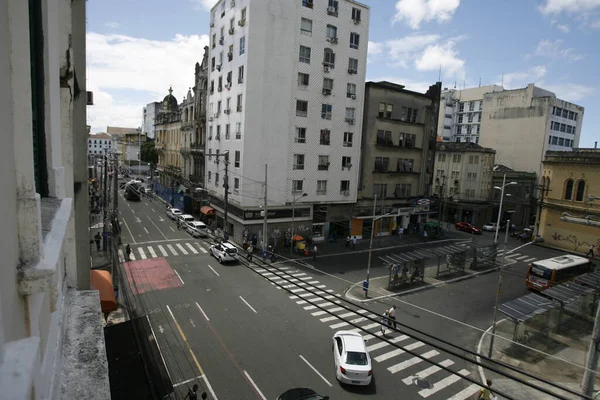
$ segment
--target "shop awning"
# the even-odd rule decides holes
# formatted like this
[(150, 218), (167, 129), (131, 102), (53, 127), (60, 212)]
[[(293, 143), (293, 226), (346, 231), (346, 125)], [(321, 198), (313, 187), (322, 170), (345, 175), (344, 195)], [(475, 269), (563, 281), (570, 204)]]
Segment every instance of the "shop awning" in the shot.
[(217, 211), (213, 208), (209, 206), (202, 206), (200, 210), (202, 214), (207, 215), (214, 215), (216, 212)]
[(117, 305), (113, 285), (112, 278), (109, 272), (101, 270), (91, 270), (91, 288), (99, 291), (101, 307), (103, 313), (106, 313), (117, 310)]

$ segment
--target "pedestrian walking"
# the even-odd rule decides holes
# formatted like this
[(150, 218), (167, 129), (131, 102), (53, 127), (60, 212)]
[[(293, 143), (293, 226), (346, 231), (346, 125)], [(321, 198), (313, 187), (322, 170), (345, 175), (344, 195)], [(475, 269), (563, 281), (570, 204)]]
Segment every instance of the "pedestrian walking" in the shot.
[(97, 251), (100, 251), (100, 247), (101, 237), (99, 232), (98, 231), (94, 237), (94, 240), (96, 244)]
[(313, 250), (313, 261), (316, 261), (317, 259), (317, 252), (318, 250), (316, 245), (314, 245)]
[(198, 390), (199, 389), (198, 384), (194, 384), (192, 388), (193, 389), (188, 389), (188, 392), (184, 398), (184, 400), (188, 399), (191, 400), (197, 400), (198, 398), (197, 394)]
[(594, 245), (590, 245), (587, 253), (586, 256), (587, 257), (593, 258), (594, 256)]
[(127, 244), (125, 249), (127, 260), (128, 261), (130, 260), (131, 248), (129, 244)]
[(252, 258), (254, 249), (252, 245), (253, 244), (249, 244), (247, 248), (247, 256), (246, 258), (250, 261), (252, 261)]
[(425, 243), (428, 239), (428, 233), (425, 229), (424, 231), (423, 238), (424, 236), (424, 241)]
[(385, 336), (386, 330), (388, 326), (388, 311), (385, 311), (382, 316), (381, 321), (381, 330), (382, 336)]
[(396, 316), (395, 318), (396, 305), (394, 305), (388, 310), (389, 320), (390, 318), (389, 324), (390, 322), (390, 328), (393, 327), (393, 329), (396, 329)]
[(403, 227), (399, 227), (398, 232), (399, 239), (402, 239), (403, 237), (404, 229)]
[(346, 239), (346, 246), (344, 247), (348, 248), (351, 241), (351, 239), (349, 235), (348, 235)]
[[(491, 391), (487, 388), (481, 388), (479, 393), (478, 394), (477, 400), (491, 400), (495, 399), (495, 397)], [(492, 386), (492, 381), (488, 379), (486, 382), (487, 386), (490, 387)]]
[(352, 240), (352, 250), (355, 250), (356, 248), (356, 236), (354, 236)]

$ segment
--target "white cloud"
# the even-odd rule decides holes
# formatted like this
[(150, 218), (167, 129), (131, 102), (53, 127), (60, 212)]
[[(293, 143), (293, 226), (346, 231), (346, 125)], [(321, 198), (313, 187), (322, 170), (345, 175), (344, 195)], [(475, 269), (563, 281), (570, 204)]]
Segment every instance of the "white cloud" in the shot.
[(594, 22), (590, 24), (590, 27), (594, 29), (600, 29), (600, 20), (598, 20), (594, 21)]
[(563, 24), (559, 24), (555, 26), (564, 33), (569, 33), (570, 29), (571, 28), (567, 25)]
[(577, 61), (582, 59), (584, 57), (580, 54), (577, 54), (573, 48), (563, 48), (563, 40), (557, 40), (553, 42), (549, 40), (541, 40), (538, 45), (534, 53), (535, 56), (545, 57), (552, 58), (559, 58), (563, 60), (572, 61)]
[(112, 29), (117, 29), (121, 26), (117, 22), (111, 21), (105, 23), (105, 26)]
[[(94, 91), (95, 105), (88, 108), (89, 121), (93, 132), (106, 130), (106, 125), (129, 126), (137, 126), (141, 124), (142, 107), (148, 103), (162, 100), (167, 93), (169, 86), (173, 86), (174, 94), (180, 101), (194, 81), (194, 64), (202, 60), (204, 48), (209, 42), (208, 36), (193, 35), (189, 36), (177, 35), (170, 41), (149, 40), (121, 35), (106, 35), (90, 32), (87, 36), (87, 67), (88, 89)], [(118, 99), (113, 90), (128, 93), (125, 99), (122, 94)]]
[(218, 0), (190, 0), (195, 6), (196, 8), (201, 9), (208, 11), (216, 4)]
[(368, 44), (368, 54), (371, 55), (377, 55), (381, 54), (384, 49), (384, 44), (380, 42), (375, 42), (369, 41)]
[(386, 41), (386, 46), (389, 52), (390, 58), (398, 65), (407, 68), (410, 61), (414, 60), (419, 52), (423, 51), (426, 46), (435, 43), (439, 40), (439, 36), (431, 34), (429, 35), (410, 35), (403, 38)]
[(392, 23), (405, 21), (413, 29), (418, 29), (421, 23), (436, 20), (442, 22), (450, 20), (460, 4), (460, 0), (398, 0), (395, 5), (396, 13), (392, 19)]
[(420, 71), (432, 71), (441, 69), (444, 76), (465, 79), (465, 60), (459, 58), (458, 52), (455, 48), (455, 42), (451, 40), (441, 44), (429, 45), (425, 50), (415, 61), (415, 67)]
[(600, 7), (600, 0), (545, 0), (545, 3), (539, 7), (540, 10), (544, 15), (565, 13), (576, 14), (588, 12)]
[(542, 65), (536, 66), (530, 68), (526, 71), (517, 72), (505, 73), (501, 82), (497, 82), (497, 84), (501, 84), (507, 89), (513, 89), (523, 87), (530, 83), (535, 83), (535, 81), (542, 79), (547, 73), (547, 68)]
[(539, 86), (546, 90), (548, 90), (555, 93), (557, 97), (563, 100), (574, 102), (579, 101), (591, 95), (595, 92), (595, 88), (575, 83), (546, 84), (540, 81)]

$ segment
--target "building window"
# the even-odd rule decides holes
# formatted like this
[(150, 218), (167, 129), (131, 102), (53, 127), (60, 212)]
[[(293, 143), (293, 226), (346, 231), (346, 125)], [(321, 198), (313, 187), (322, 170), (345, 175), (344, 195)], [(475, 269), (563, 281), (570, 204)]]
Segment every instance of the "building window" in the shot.
[(306, 128), (304, 127), (296, 127), (296, 130), (295, 143), (305, 143), (306, 141)]
[(212, 57), (211, 62), (211, 71), (214, 71), (215, 69), (215, 57)]
[(219, 184), (219, 173), (215, 173), (215, 185), (218, 186)]
[(230, 124), (226, 124), (225, 127), (225, 139), (228, 140), (230, 139)]
[(352, 165), (351, 162), (351, 157), (347, 156), (342, 156), (342, 169), (346, 168), (350, 169)]
[(320, 144), (323, 145), (329, 145), (330, 143), (330, 131), (326, 129), (324, 129), (320, 131)]
[(241, 122), (237, 122), (236, 125), (236, 139), (241, 139)]
[(210, 171), (208, 171), (208, 175), (207, 178), (208, 182), (211, 182), (212, 178), (212, 172)]
[(379, 103), (378, 118), (384, 118), (391, 119), (393, 108), (393, 104)]
[[(240, 38), (240, 44), (239, 55), (243, 55), (245, 52), (245, 36), (244, 36)], [(233, 52), (233, 46), (231, 46), (231, 52)]]
[(321, 116), (322, 114), (322, 119), (325, 119), (330, 120), (332, 115), (332, 105), (328, 104), (322, 104), (322, 109)]
[(350, 35), (350, 48), (357, 49), (359, 48), (359, 34), (357, 33), (352, 32)]
[(337, 17), (338, 13), (338, 0), (328, 0), (328, 10), (327, 10), (329, 15), (332, 15)]
[(235, 168), (239, 168), (240, 167), (241, 153), (240, 151), (235, 151), (234, 162), (234, 166)]
[(242, 111), (242, 94), (238, 94), (237, 97), (237, 111), (240, 112)]
[(311, 54), (311, 48), (309, 47), (304, 46), (300, 46), (299, 55), (299, 62), (310, 64)]
[(352, 147), (353, 132), (344, 132), (344, 134), (343, 138), (344, 138), (343, 142), (343, 146), (346, 147)]
[(220, 135), (221, 129), (220, 131), (221, 126), (219, 125), (217, 125), (216, 130), (216, 135), (215, 139), (218, 140), (220, 140)]
[(379, 199), (386, 198), (387, 196), (387, 184), (373, 184), (373, 195), (378, 197)]
[(313, 9), (313, 0), (302, 0), (302, 6)]
[(216, 38), (216, 34), (213, 34), (212, 37), (212, 48), (215, 48), (216, 46), (216, 42), (217, 42)]
[(345, 109), (345, 120), (348, 122), (354, 123), (355, 115), (355, 108), (350, 107)]
[(324, 52), (324, 58), (323, 65), (330, 68), (334, 68), (335, 66), (335, 53), (330, 49), (325, 47)]
[[(323, 86), (324, 94), (329, 93), (330, 95), (333, 88), (333, 79), (329, 78), (324, 78), (323, 81)], [(326, 92), (327, 91), (329, 92)]]
[(348, 180), (342, 180), (340, 183), (340, 190), (342, 193), (349, 192), (350, 190), (350, 181)]
[(566, 200), (572, 200), (573, 191), (574, 185), (574, 180), (572, 179), (568, 179), (565, 183), (564, 194), (563, 198)]
[(327, 25), (326, 36), (327, 40), (331, 42), (332, 42), (336, 41), (337, 37), (337, 27), (332, 25)]
[(293, 169), (296, 170), (303, 170), (304, 168), (304, 162), (305, 158), (304, 154), (295, 154), (294, 156), (294, 160)]
[(379, 173), (388, 172), (389, 168), (389, 157), (376, 157), (375, 159), (374, 168), (374, 172)]
[(311, 36), (312, 34), (312, 20), (306, 18), (302, 18), (301, 21), (301, 33), (306, 35)]
[(352, 10), (352, 17), (353, 21), (357, 23), (361, 21), (361, 10), (353, 7)]
[(580, 202), (584, 200), (585, 188), (585, 181), (583, 180), (579, 180), (577, 183), (577, 185), (575, 201), (580, 201)]
[(302, 117), (307, 117), (308, 103), (308, 101), (301, 100), (297, 100), (296, 105), (296, 115)]
[(352, 83), (348, 83), (347, 86), (347, 98), (355, 99), (356, 97), (356, 84)]
[(245, 21), (246, 17), (246, 7), (244, 7), (241, 11), (241, 20), (244, 21)]
[(358, 59), (353, 58), (349, 58), (348, 71), (349, 73), (353, 74), (357, 74), (358, 68)]
[(318, 158), (318, 170), (328, 170), (329, 166), (329, 156), (327, 155), (319, 155)]
[(303, 190), (303, 180), (293, 180), (292, 183), (292, 192), (296, 193), (298, 192), (302, 192)]
[(239, 191), (240, 183), (240, 182), (239, 178), (234, 178), (234, 191)]
[(244, 78), (244, 67), (243, 65), (239, 67), (238, 68), (238, 83), (242, 83)]
[(222, 46), (224, 39), (224, 31), (225, 27), (223, 25), (220, 29), (220, 43)]
[(317, 189), (316, 191), (317, 195), (326, 195), (327, 193), (327, 180), (317, 180)]
[(299, 86), (303, 86), (305, 87), (309, 85), (309, 74), (305, 73), (298, 73), (298, 84)]

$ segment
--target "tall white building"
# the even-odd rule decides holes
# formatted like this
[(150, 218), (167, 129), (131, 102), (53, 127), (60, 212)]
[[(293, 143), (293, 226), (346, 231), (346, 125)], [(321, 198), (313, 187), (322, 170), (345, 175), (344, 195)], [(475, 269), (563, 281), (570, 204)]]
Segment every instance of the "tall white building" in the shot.
[[(211, 203), (218, 212), (218, 223), (222, 224), (224, 187), (224, 158), (214, 156), (228, 152), (230, 164), (228, 222), (228, 232), (241, 239), (242, 231), (260, 233), (260, 226), (250, 226), (262, 223), (259, 206), (263, 205), (265, 170), (268, 165), (268, 191), (269, 223), (291, 223), (290, 205), (299, 197), (306, 193), (296, 206), (296, 216), (310, 237), (322, 237), (327, 219), (346, 206), (356, 202), (357, 192), (369, 21), (369, 7), (351, 0), (327, 1), (297, 0), (284, 2), (277, 0), (221, 0), (212, 9), (210, 34), (208, 116), (206, 185)], [(318, 207), (320, 220), (315, 220), (312, 206)]]
[(482, 112), (483, 108), (483, 98), (485, 93), (495, 92), (504, 90), (502, 86), (494, 85), (464, 89), (450, 89), (444, 88), (441, 94), (438, 123), (438, 135), (442, 137), (443, 141), (479, 143), (480, 137)]
[(153, 139), (155, 138), (155, 119), (157, 114), (161, 111), (162, 103), (160, 102), (152, 102), (143, 107), (142, 130), (142, 134), (145, 134), (148, 138)]

